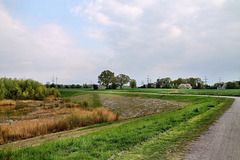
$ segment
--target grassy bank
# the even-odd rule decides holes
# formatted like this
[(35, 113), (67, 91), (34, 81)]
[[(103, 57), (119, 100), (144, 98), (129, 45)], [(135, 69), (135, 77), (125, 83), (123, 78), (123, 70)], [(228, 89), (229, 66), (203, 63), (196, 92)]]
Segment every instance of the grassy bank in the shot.
[(183, 94), (202, 95), (212, 95), (217, 96), (219, 93), (219, 96), (240, 96), (240, 89), (222, 89), (218, 91), (217, 89), (167, 89), (149, 88), (137, 88), (135, 89), (125, 89), (119, 90), (121, 89), (111, 90), (107, 90), (103, 89), (94, 91), (95, 90), (89, 89), (60, 89), (60, 94), (61, 92), (62, 97), (68, 97), (80, 95), (84, 94), (88, 94), (93, 92), (100, 93), (108, 92), (112, 93), (119, 92), (131, 92), (150, 93), (169, 94)]
[(217, 89), (151, 89), (145, 88), (147, 89), (133, 89), (115, 90), (110, 90), (113, 92), (134, 92), (151, 93), (168, 94), (185, 94), (202, 95), (213, 95), (217, 96), (219, 93), (219, 96), (240, 96), (240, 89), (223, 89), (218, 91)]
[[(195, 104), (175, 111), (153, 116), (133, 122), (119, 126), (103, 130), (80, 137), (67, 140), (57, 141), (59, 142), (46, 143), (37, 147), (25, 148), (15, 151), (0, 151), (0, 158), (7, 157), (14, 159), (107, 159), (116, 154), (125, 150), (132, 148), (138, 144), (149, 141), (149, 139), (159, 137), (161, 135), (170, 135), (164, 139), (169, 143), (170, 148), (172, 148), (171, 146), (182, 141), (181, 137), (189, 134), (190, 135), (196, 130), (209, 123), (219, 115), (232, 100), (221, 98), (219, 105), (216, 98), (183, 96), (163, 96), (158, 98), (172, 99), (178, 101), (196, 102)], [(157, 154), (163, 155), (168, 152), (168, 147), (162, 147), (163, 149)], [(163, 146), (161, 141), (157, 141), (156, 146), (160, 147)], [(152, 95), (153, 98), (158, 95)], [(149, 94), (144, 96), (150, 96)], [(196, 118), (199, 121), (195, 121)], [(195, 123), (197, 124), (195, 128)]]

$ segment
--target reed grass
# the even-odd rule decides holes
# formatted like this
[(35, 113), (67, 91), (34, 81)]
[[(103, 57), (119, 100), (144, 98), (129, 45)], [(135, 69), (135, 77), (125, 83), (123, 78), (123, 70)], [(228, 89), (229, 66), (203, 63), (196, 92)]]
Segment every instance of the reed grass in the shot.
[(115, 121), (119, 119), (119, 116), (115, 113), (108, 109), (102, 107), (100, 108), (73, 108), (69, 111), (65, 108), (60, 111), (57, 112), (59, 113), (63, 112), (62, 113), (66, 112), (70, 112), (70, 115), (62, 117), (58, 117), (49, 119), (39, 120), (26, 120), (10, 123), (1, 124), (0, 127), (0, 144), (3, 144), (18, 140), (34, 137), (51, 133), (53, 133), (66, 130), (70, 130), (75, 128), (101, 123)]

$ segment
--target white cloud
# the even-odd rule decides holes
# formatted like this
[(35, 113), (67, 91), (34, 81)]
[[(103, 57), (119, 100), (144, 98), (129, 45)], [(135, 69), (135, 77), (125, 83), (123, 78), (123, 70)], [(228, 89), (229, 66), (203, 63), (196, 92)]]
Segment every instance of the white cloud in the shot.
[(101, 30), (94, 28), (90, 28), (89, 27), (88, 32), (89, 37), (90, 37), (97, 40), (102, 41), (104, 41), (105, 37), (105, 35)]
[(0, 3), (0, 58), (0, 69), (2, 76), (10, 76), (15, 75), (14, 77), (18, 76), (22, 78), (29, 75), (28, 79), (29, 78), (34, 78), (44, 83), (50, 79), (53, 75), (57, 75), (62, 78), (67, 80), (74, 79), (82, 74), (84, 74), (87, 72), (92, 72), (97, 69), (96, 65), (98, 61), (90, 54), (89, 50), (77, 47), (73, 39), (69, 37), (65, 30), (59, 25), (53, 24), (44, 24), (36, 28), (29, 28), (24, 25), (20, 20), (15, 19), (10, 16), (5, 8)]
[[(211, 69), (204, 70), (206, 65), (210, 66), (210, 62), (214, 63), (221, 68), (217, 62), (226, 60), (225, 56), (240, 57), (236, 54), (239, 49), (239, 43), (240, 31), (236, 28), (239, 28), (239, 11), (240, 3), (226, 0), (215, 0), (210, 2), (206, 0), (190, 1), (186, 0), (180, 1), (155, 1), (157, 0), (145, 1), (135, 0), (131, 1), (121, 0), (111, 0), (102, 1), (96, 0), (86, 5), (78, 14), (87, 17), (88, 22), (96, 24), (96, 26), (101, 25), (105, 33), (105, 39), (111, 48), (116, 52), (115, 61), (119, 69), (125, 71), (133, 69), (135, 73), (145, 73), (153, 71), (157, 72), (157, 68), (159, 68), (158, 74), (170, 71), (172, 75), (176, 75), (180, 68), (189, 72), (189, 74), (204, 74), (204, 72), (211, 72)], [(238, 63), (235, 65), (240, 67)]]

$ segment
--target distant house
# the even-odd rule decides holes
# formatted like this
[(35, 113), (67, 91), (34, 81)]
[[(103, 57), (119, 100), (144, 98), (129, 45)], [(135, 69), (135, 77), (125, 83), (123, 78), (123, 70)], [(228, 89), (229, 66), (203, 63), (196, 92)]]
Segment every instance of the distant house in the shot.
[(179, 89), (192, 89), (192, 86), (189, 84), (180, 84), (178, 88)]

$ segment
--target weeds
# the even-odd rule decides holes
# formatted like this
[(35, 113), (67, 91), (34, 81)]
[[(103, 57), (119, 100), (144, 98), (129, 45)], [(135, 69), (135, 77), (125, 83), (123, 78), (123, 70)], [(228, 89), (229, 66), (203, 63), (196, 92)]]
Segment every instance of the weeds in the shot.
[(72, 108), (71, 113), (70, 115), (66, 116), (64, 117), (66, 118), (57, 117), (53, 119), (39, 120), (27, 120), (11, 123), (13, 124), (2, 124), (0, 128), (0, 144), (2, 144), (22, 139), (24, 139), (56, 132), (73, 129), (79, 127), (81, 127), (95, 124), (99, 123), (108, 122), (119, 120), (119, 116), (115, 113), (108, 109), (104, 108), (84, 108), (86, 109), (80, 108)]

